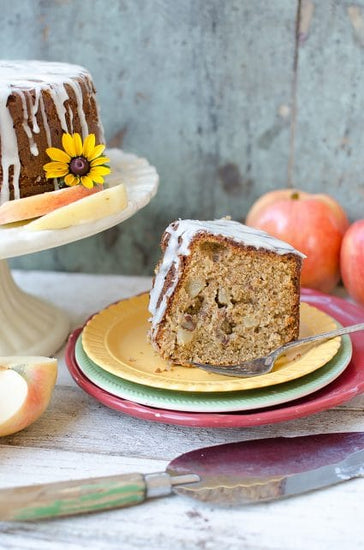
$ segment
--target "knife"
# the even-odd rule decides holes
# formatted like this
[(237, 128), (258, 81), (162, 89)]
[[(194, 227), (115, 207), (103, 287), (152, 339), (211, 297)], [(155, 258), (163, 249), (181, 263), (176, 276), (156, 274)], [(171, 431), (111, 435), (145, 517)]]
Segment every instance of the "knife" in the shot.
[(274, 500), (301, 494), (364, 475), (364, 432), (323, 434), (308, 436), (271, 438), (226, 444), (204, 448), (185, 453), (169, 463), (165, 472), (148, 474), (135, 474), (119, 475), (4, 489), (0, 489), (0, 521), (33, 520), (79, 514), (129, 506), (140, 503), (149, 498), (166, 496), (175, 493), (187, 495), (202, 501), (220, 504), (241, 505)]

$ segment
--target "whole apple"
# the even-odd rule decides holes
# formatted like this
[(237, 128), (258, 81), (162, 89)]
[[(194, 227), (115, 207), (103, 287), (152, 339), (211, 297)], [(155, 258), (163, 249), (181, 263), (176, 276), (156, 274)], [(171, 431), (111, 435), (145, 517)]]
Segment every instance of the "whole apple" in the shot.
[(327, 194), (312, 194), (295, 189), (279, 189), (265, 194), (254, 203), (248, 213), (245, 224), (263, 230), (287, 242), (306, 255), (303, 265), (301, 280), (303, 286), (326, 292), (331, 292), (340, 280), (340, 252), (343, 236), (349, 225), (346, 213), (337, 201)]
[(344, 285), (350, 295), (358, 302), (364, 305), (364, 219), (355, 222), (349, 227), (344, 236), (341, 248), (341, 274)]

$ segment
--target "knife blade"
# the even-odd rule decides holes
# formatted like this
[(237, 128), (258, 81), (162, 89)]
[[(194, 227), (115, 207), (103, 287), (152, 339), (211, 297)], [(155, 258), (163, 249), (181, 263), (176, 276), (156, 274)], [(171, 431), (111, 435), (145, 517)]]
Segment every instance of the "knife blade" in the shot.
[(240, 505), (275, 500), (304, 493), (364, 475), (364, 432), (311, 435), (307, 436), (271, 438), (231, 443), (199, 449), (183, 454), (169, 463), (165, 472), (146, 474), (129, 474), (0, 489), (0, 521), (22, 521), (73, 515), (135, 505), (151, 498), (166, 496), (172, 493), (184, 494), (203, 501), (232, 505)]
[(310, 436), (272, 438), (220, 445), (190, 452), (172, 461), (166, 469), (171, 476), (182, 475), (188, 471), (199, 475), (201, 480), (190, 486), (176, 486), (174, 492), (189, 495), (200, 500), (232, 505), (238, 505), (273, 500), (296, 495), (335, 484), (345, 480), (364, 475), (364, 432), (309, 435)]

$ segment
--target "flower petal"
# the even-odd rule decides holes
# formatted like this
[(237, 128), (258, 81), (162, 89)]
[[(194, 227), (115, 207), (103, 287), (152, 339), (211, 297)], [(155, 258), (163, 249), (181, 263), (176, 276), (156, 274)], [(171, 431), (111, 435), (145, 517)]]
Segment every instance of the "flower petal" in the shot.
[(64, 151), (58, 148), (52, 147), (46, 149), (46, 152), (49, 157), (54, 161), (60, 161), (58, 162), (68, 163), (71, 159), (71, 157)]
[(81, 137), (79, 133), (74, 133), (73, 135), (74, 149), (75, 147), (76, 156), (78, 156), (82, 155), (83, 146), (82, 145), (82, 141)]
[(72, 174), (67, 174), (64, 179), (66, 185), (69, 186), (74, 186), (78, 184), (79, 182), (79, 178), (76, 177)]
[(83, 154), (89, 161), (89, 155), (91, 155), (93, 150), (95, 146), (95, 136), (94, 134), (90, 134), (85, 138), (83, 148)]
[(100, 144), (96, 146), (95, 146), (93, 150), (90, 155), (89, 154), (88, 160), (91, 161), (95, 159), (101, 155), (105, 149), (106, 146), (104, 144)]
[(99, 173), (96, 168), (92, 168), (88, 174), (89, 177), (95, 182), (100, 183), (104, 183), (104, 175)]
[(50, 170), (55, 171), (62, 171), (66, 170), (67, 172), (69, 171), (69, 167), (68, 164), (59, 162), (57, 161), (51, 161), (53, 162), (46, 163), (43, 167), (46, 171)]
[(108, 162), (110, 162), (110, 160), (108, 157), (102, 156), (91, 161), (91, 167), (98, 166), (105, 164)]
[(46, 175), (46, 179), (58, 179), (63, 177), (67, 174), (64, 173), (56, 172), (47, 172)]
[(53, 162), (48, 163), (45, 165), (43, 167), (46, 173), (46, 177), (47, 179), (56, 178), (60, 178), (68, 174), (69, 173), (69, 169), (68, 164), (61, 163), (53, 161)]
[(73, 137), (70, 134), (66, 133), (62, 135), (62, 145), (67, 154), (73, 157), (77, 156), (76, 154)]
[(91, 175), (91, 174), (104, 176), (105, 175), (109, 174), (111, 171), (111, 169), (109, 167), (105, 166), (94, 166), (96, 167), (92, 167), (89, 173), (90, 177)]
[(93, 182), (91, 178), (87, 175), (83, 176), (81, 176), (81, 182), (84, 187), (89, 188), (93, 188)]
[(90, 173), (89, 176), (93, 181), (94, 183), (101, 184), (101, 185), (104, 184), (104, 177), (99, 175), (95, 175)]

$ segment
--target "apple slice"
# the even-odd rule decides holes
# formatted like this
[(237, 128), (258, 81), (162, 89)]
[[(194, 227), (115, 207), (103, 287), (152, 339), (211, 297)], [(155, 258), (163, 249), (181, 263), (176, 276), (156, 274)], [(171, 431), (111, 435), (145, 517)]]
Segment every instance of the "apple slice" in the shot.
[(40, 417), (48, 406), (57, 377), (57, 360), (40, 356), (11, 356), (7, 357), (0, 357), (0, 437), (15, 433), (27, 427)]
[(9, 201), (0, 206), (0, 224), (7, 224), (35, 218), (46, 214), (66, 205), (103, 190), (102, 186), (97, 185), (90, 189), (86, 188), (82, 185), (78, 185), (73, 187), (68, 187), (58, 190)]
[(127, 194), (124, 184), (120, 184), (104, 190), (92, 196), (86, 197), (81, 200), (60, 208), (52, 212), (29, 223), (26, 228), (30, 230), (47, 230), (62, 229), (71, 226), (93, 221), (118, 213), (126, 207), (128, 203)]

